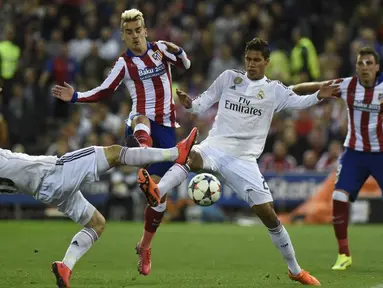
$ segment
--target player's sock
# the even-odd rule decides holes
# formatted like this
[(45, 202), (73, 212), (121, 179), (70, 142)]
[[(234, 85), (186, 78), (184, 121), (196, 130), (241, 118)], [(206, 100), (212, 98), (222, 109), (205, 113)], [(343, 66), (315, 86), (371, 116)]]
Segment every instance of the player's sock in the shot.
[(120, 154), (120, 163), (125, 165), (140, 166), (149, 164), (153, 163), (164, 162), (168, 161), (171, 162), (175, 161), (179, 155), (177, 147), (170, 148), (166, 149), (156, 148), (134, 148), (122, 147)]
[(338, 243), (338, 250), (339, 254), (345, 254), (350, 257), (350, 251), (349, 251), (347, 231), (348, 227), (349, 213), (349, 207), (350, 205), (348, 201), (348, 195), (342, 192), (338, 191), (334, 191), (333, 196), (333, 225)]
[(156, 207), (153, 207), (147, 206), (144, 213), (144, 232), (142, 238), (140, 242), (140, 246), (145, 249), (146, 249), (150, 248), (152, 240), (158, 228), (159, 227), (165, 212), (166, 208), (166, 202), (160, 204)]
[(297, 275), (301, 272), (301, 268), (297, 262), (294, 249), (288, 233), (284, 227), (281, 222), (280, 223), (276, 228), (268, 229), (271, 237), (272, 241), (275, 245), (281, 252), (288, 265), (288, 268), (293, 275)]
[(144, 147), (152, 147), (153, 143), (152, 139), (150, 135), (150, 128), (144, 124), (140, 123), (135, 126), (134, 133), (133, 133), (137, 140), (143, 148)]
[(160, 191), (160, 195), (161, 197), (166, 194), (173, 188), (179, 186), (187, 177), (190, 170), (191, 169), (187, 166), (189, 165), (184, 165), (174, 164), (165, 174), (161, 179), (159, 183), (158, 184), (158, 188)]
[(99, 237), (97, 233), (94, 229), (90, 228), (84, 228), (74, 236), (69, 247), (66, 252), (63, 262), (69, 269), (73, 270), (73, 268), (76, 263), (90, 248)]

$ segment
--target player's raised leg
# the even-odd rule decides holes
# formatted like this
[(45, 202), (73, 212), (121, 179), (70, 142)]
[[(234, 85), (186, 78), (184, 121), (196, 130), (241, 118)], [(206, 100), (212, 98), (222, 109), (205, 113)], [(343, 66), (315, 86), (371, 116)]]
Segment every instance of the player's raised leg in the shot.
[(142, 237), (140, 241), (136, 246), (136, 251), (139, 257), (138, 268), (139, 273), (143, 275), (148, 275), (151, 270), (151, 244), (154, 236), (162, 220), (166, 206), (166, 195), (169, 190), (181, 184), (187, 177), (189, 169), (185, 164), (187, 160), (192, 147), (196, 140), (198, 132), (197, 128), (193, 128), (188, 137), (183, 140), (176, 145), (180, 156), (174, 161), (176, 162), (163, 176), (159, 182), (158, 186), (149, 174), (147, 170), (141, 168), (138, 174), (138, 183), (145, 196), (152, 193), (157, 192), (160, 194), (161, 202), (157, 207), (146, 207), (144, 214), (144, 229)]
[(348, 237), (348, 228), (350, 203), (356, 200), (359, 191), (370, 174), (370, 170), (367, 166), (369, 160), (364, 158), (366, 155), (362, 152), (358, 152), (347, 148), (345, 152), (341, 157), (337, 172), (337, 178), (333, 195), (333, 226), (338, 245), (338, 254), (336, 262), (332, 267), (332, 270), (345, 270), (352, 265), (351, 253), (350, 253)]

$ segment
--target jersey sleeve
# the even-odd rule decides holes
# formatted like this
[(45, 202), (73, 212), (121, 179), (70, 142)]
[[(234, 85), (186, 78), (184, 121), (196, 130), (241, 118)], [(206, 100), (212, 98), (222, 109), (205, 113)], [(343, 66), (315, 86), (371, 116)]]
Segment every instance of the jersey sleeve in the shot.
[(191, 64), (191, 62), (188, 57), (185, 51), (180, 47), (180, 51), (178, 53), (174, 54), (170, 53), (167, 51), (167, 46), (162, 42), (164, 41), (159, 41), (156, 43), (158, 47), (163, 54), (167, 63), (174, 65), (181, 68), (188, 69), (190, 68)]
[(101, 85), (91, 90), (84, 92), (75, 92), (73, 96), (71, 101), (72, 103), (79, 102), (97, 102), (112, 95), (114, 91), (118, 88), (125, 77), (127, 73), (126, 70), (126, 65), (125, 61), (123, 57), (119, 57), (119, 59), (115, 63), (113, 67), (109, 73), (107, 77)]
[(317, 98), (319, 91), (309, 95), (305, 96), (300, 96), (295, 93), (290, 89), (278, 81), (275, 88), (276, 105), (275, 112), (279, 112), (285, 109), (304, 109), (312, 106), (316, 104), (321, 101)]
[(205, 111), (209, 108), (214, 104), (218, 102), (220, 98), (226, 83), (229, 83), (228, 78), (230, 77), (228, 69), (217, 77), (216, 79), (208, 89), (197, 97), (196, 99), (192, 101), (192, 107), (186, 111), (195, 114), (199, 114)]
[(338, 84), (341, 91), (339, 97), (339, 98), (346, 99), (347, 97), (347, 91), (350, 83), (353, 77), (348, 77), (346, 78), (341, 78), (342, 82), (341, 82)]

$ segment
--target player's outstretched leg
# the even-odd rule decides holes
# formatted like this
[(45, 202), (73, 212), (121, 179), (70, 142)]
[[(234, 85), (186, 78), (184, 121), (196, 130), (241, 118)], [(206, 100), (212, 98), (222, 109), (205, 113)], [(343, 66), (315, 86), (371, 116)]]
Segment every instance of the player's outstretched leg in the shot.
[(195, 143), (198, 132), (197, 128), (193, 128), (189, 136), (176, 145), (179, 157), (174, 161), (176, 162), (165, 174), (157, 185), (145, 169), (140, 169), (138, 176), (138, 182), (140, 187), (150, 203), (149, 194), (159, 193), (161, 199), (163, 199), (162, 203), (155, 207), (146, 207), (144, 214), (145, 221), (143, 235), (140, 241), (136, 246), (136, 251), (138, 255), (138, 272), (143, 275), (148, 275), (151, 270), (151, 242), (162, 220), (166, 207), (166, 193), (171, 189), (181, 184), (187, 177), (189, 169), (186, 165), (181, 165), (186, 163), (192, 147)]
[(294, 249), (288, 233), (278, 218), (272, 206), (272, 202), (259, 205), (254, 205), (252, 208), (263, 223), (268, 229), (272, 241), (275, 245), (280, 251), (288, 265), (288, 275), (291, 280), (297, 281), (305, 285), (320, 286), (320, 282), (314, 277), (300, 267), (296, 259)]
[(345, 270), (352, 265), (352, 260), (349, 249), (347, 233), (349, 216), (349, 206), (350, 206), (348, 194), (342, 191), (335, 190), (333, 194), (333, 225), (335, 233), (338, 243), (338, 256), (335, 264), (333, 265), (332, 270)]
[(91, 247), (99, 238), (104, 231), (105, 223), (105, 219), (99, 211), (95, 210), (91, 219), (80, 232), (79, 232), (73, 237), (64, 257), (62, 261), (56, 261), (52, 263), (52, 271), (56, 278), (57, 287), (62, 288), (66, 288), (70, 287), (70, 278), (74, 267), (76, 263)]

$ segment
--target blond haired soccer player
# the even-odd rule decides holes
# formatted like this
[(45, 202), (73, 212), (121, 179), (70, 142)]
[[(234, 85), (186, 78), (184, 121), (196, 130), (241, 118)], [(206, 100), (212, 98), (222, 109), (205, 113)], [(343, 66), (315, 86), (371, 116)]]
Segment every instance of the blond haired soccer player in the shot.
[[(218, 111), (212, 128), (207, 138), (192, 149), (188, 162), (192, 171), (207, 170), (221, 175), (229, 186), (245, 200), (267, 228), (272, 241), (283, 256), (288, 266), (288, 274), (291, 279), (306, 285), (321, 285), (318, 280), (300, 267), (295, 256), (295, 252), (288, 233), (273, 209), (273, 199), (268, 186), (258, 167), (257, 160), (262, 153), (274, 113), (288, 109), (305, 109), (318, 103), (322, 99), (334, 96), (339, 92), (337, 88), (326, 84), (319, 87), (319, 91), (307, 96), (299, 96), (279, 82), (268, 79), (265, 75), (265, 70), (270, 60), (270, 53), (268, 43), (260, 38), (256, 38), (247, 43), (245, 50), (245, 65), (246, 71), (236, 70), (225, 70), (200, 97), (193, 100), (183, 91), (177, 91), (181, 104), (191, 113), (201, 114), (214, 104), (218, 102)], [(160, 196), (174, 187), (168, 185), (164, 186), (161, 182), (166, 182), (168, 178), (180, 177), (181, 173), (170, 170), (166, 173), (157, 186), (149, 177), (145, 177), (144, 169), (140, 170), (149, 185), (142, 187), (146, 193), (154, 189), (160, 190)]]
[[(100, 175), (115, 166), (122, 165), (139, 166), (167, 161), (174, 161), (182, 166), (186, 162), (189, 152), (195, 141), (195, 133), (191, 133), (187, 138), (180, 142), (174, 147), (166, 149), (156, 148), (132, 148), (115, 145), (106, 147), (93, 146), (68, 153), (59, 158), (55, 156), (32, 156), (21, 153), (16, 153), (0, 148), (0, 193), (14, 193), (19, 192), (32, 194), (38, 200), (44, 203), (57, 206), (58, 210), (77, 223), (85, 227), (73, 237), (62, 261), (55, 261), (52, 265), (52, 271), (55, 275), (58, 288), (70, 287), (69, 283), (73, 268), (76, 263), (90, 248), (103, 233), (105, 224), (105, 220), (101, 213), (91, 204), (86, 200), (80, 191), (82, 184), (97, 181)], [(147, 198), (158, 198), (158, 194), (154, 193)]]
[[(89, 91), (83, 92), (75, 91), (73, 87), (66, 83), (62, 86), (56, 85), (53, 89), (53, 95), (65, 101), (74, 103), (79, 102), (96, 102), (111, 95), (123, 81), (128, 90), (133, 103), (131, 112), (127, 121), (126, 136), (134, 134), (141, 146), (163, 148), (173, 147), (176, 142), (176, 114), (172, 91), (171, 65), (184, 69), (189, 69), (191, 63), (183, 49), (172, 43), (164, 41), (147, 42), (147, 31), (143, 14), (138, 9), (130, 9), (121, 14), (121, 37), (128, 49), (117, 60), (109, 75), (101, 85)], [(149, 205), (145, 210), (144, 217), (145, 221), (143, 235), (136, 248), (139, 258), (138, 269), (141, 274), (146, 275), (150, 273), (151, 266), (150, 249), (153, 237), (162, 220), (166, 206), (166, 195), (164, 195), (159, 203), (148, 200)], [(157, 182), (169, 169), (180, 171), (186, 176), (189, 170), (186, 165), (179, 165), (172, 162), (153, 164), (148, 170)], [(179, 178), (170, 179), (172, 185), (180, 185)]]

